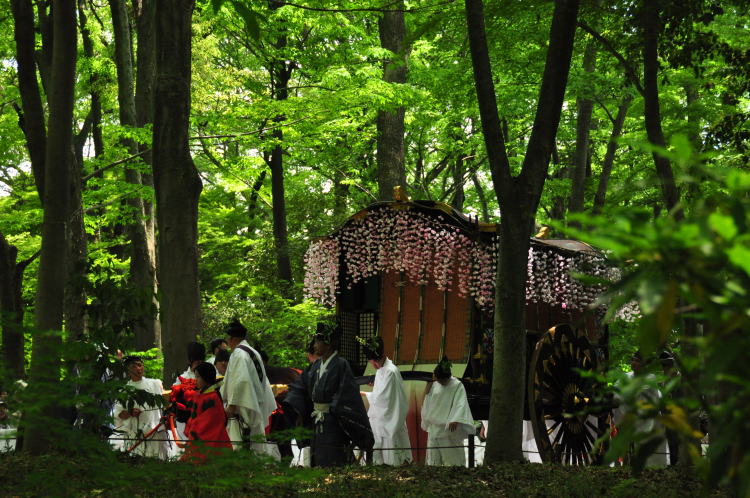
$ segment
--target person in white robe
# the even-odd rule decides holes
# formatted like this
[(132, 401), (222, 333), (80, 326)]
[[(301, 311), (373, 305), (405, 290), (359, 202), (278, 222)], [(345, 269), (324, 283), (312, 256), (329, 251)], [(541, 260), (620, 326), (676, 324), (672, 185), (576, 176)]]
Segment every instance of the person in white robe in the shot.
[(421, 426), (428, 434), (426, 461), (427, 465), (460, 466), (466, 466), (466, 459), (464, 448), (467, 437), (475, 432), (474, 421), (468, 403), (466, 392), (462, 383), (451, 375), (450, 363), (444, 358), (433, 372), (433, 381), (427, 385), (421, 413)]
[(274, 444), (266, 442), (265, 429), (269, 424), (269, 418), (276, 408), (276, 402), (260, 356), (246, 341), (247, 330), (237, 321), (233, 321), (227, 328), (227, 342), (232, 350), (220, 392), (225, 403), (228, 420), (227, 430), (234, 449), (238, 451), (243, 445), (242, 441), (251, 440), (249, 447), (256, 452), (280, 460), (279, 448)]
[(16, 445), (16, 426), (9, 413), (5, 400), (7, 393), (3, 393), (0, 397), (0, 453), (15, 451)]
[(372, 392), (365, 393), (369, 405), (368, 414), (374, 438), (373, 455), (373, 464), (398, 466), (413, 461), (410, 441), (406, 424), (406, 417), (408, 410), (408, 400), (404, 389), (402, 376), (398, 368), (384, 353), (383, 340), (379, 337), (367, 339), (356, 338), (362, 345), (365, 356), (376, 371)]
[[(144, 456), (166, 459), (171, 456), (171, 447), (166, 426), (161, 423), (162, 411), (156, 404), (136, 404), (129, 408), (118, 401), (113, 409), (115, 429), (109, 440), (114, 447), (126, 452), (140, 440), (158, 426), (158, 430), (139, 444), (131, 453)], [(144, 377), (144, 368), (142, 359), (137, 356), (128, 356), (124, 361), (127, 373), (130, 378), (127, 385), (154, 395), (162, 396), (164, 391), (161, 380)]]

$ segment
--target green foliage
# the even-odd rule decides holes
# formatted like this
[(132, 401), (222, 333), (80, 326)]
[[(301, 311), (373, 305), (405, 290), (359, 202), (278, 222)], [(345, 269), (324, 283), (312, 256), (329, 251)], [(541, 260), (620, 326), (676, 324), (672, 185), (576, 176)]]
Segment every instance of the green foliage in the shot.
[[(695, 437), (696, 425), (695, 410), (699, 405), (709, 416), (711, 442), (705, 471), (709, 484), (732, 482), (743, 496), (750, 490), (750, 458), (745, 450), (750, 441), (745, 419), (745, 407), (750, 406), (750, 380), (745, 353), (750, 345), (749, 336), (744, 331), (750, 324), (750, 298), (747, 291), (750, 286), (750, 274), (745, 255), (750, 247), (750, 176), (744, 172), (733, 170), (725, 172), (715, 168), (702, 170), (703, 176), (712, 180), (718, 188), (713, 194), (696, 202), (683, 221), (670, 216), (653, 219), (646, 213), (632, 209), (615, 211), (607, 217), (578, 217), (584, 228), (570, 233), (605, 250), (613, 260), (625, 264), (626, 275), (611, 291), (614, 306), (632, 299), (637, 301), (642, 314), (638, 333), (640, 348), (644, 355), (652, 355), (667, 344), (671, 334), (675, 334), (681, 345), (678, 361), (682, 376), (683, 391), (674, 400), (674, 406), (662, 405), (659, 418), (664, 425), (670, 424), (689, 442)], [(671, 155), (673, 160), (688, 156), (678, 141)], [(704, 463), (694, 450), (695, 464), (703, 469)]]
[(307, 362), (305, 352), (319, 318), (331, 312), (310, 301), (304, 301), (299, 304), (293, 304), (269, 288), (260, 284), (246, 287), (244, 297), (222, 295), (221, 299), (208, 303), (204, 317), (204, 342), (208, 342), (215, 337), (223, 337), (226, 324), (234, 318), (238, 318), (248, 329), (248, 340), (250, 344), (265, 351), (269, 356), (269, 363), (273, 365), (303, 367)]
[(118, 497), (141, 496), (288, 496), (320, 475), (322, 471), (293, 469), (286, 465), (271, 463), (249, 452), (234, 453), (230, 451), (216, 456), (199, 465), (187, 462), (166, 462), (148, 458), (118, 454), (107, 447), (105, 442), (99, 442), (97, 446), (89, 446), (85, 454), (67, 451), (61, 454), (52, 454), (34, 459), (22, 455), (0, 454), (0, 464), (3, 470), (0, 480), (0, 490), (4, 495), (10, 492), (17, 496), (109, 496)]

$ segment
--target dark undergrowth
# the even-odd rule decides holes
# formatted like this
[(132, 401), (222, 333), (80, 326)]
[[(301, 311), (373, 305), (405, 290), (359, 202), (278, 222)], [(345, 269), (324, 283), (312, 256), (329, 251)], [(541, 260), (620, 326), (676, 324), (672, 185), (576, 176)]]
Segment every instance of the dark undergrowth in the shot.
[(261, 496), (392, 497), (454, 497), (471, 498), (487, 496), (508, 497), (636, 497), (733, 496), (721, 490), (705, 490), (696, 475), (671, 469), (646, 471), (637, 476), (622, 468), (580, 468), (533, 464), (503, 464), (472, 469), (427, 467), (414, 465), (398, 468), (374, 467), (354, 467), (332, 470), (292, 469), (262, 462), (244, 453), (235, 453), (202, 465), (177, 462), (169, 463), (148, 459), (96, 452), (86, 457), (80, 455), (58, 454), (34, 457), (10, 454), (0, 455), (0, 496), (164, 497)]

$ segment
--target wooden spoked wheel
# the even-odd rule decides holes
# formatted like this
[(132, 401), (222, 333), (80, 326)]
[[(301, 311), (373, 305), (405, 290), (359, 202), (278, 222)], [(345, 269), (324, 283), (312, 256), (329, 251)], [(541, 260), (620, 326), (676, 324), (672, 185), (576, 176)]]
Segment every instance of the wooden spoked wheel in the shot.
[(534, 435), (542, 461), (578, 465), (590, 465), (598, 459), (594, 449), (595, 440), (605, 431), (606, 423), (600, 413), (594, 413), (593, 401), (600, 388), (594, 378), (580, 375), (580, 371), (595, 371), (597, 364), (595, 353), (584, 335), (575, 331), (568, 323), (554, 327), (544, 333), (537, 343), (529, 365), (528, 400)]

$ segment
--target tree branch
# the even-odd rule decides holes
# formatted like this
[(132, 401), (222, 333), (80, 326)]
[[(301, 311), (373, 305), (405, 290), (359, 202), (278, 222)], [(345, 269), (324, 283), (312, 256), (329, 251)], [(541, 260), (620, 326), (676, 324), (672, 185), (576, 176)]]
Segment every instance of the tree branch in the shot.
[(601, 43), (603, 47), (613, 55), (621, 64), (628, 78), (640, 94), (643, 95), (644, 91), (636, 72), (623, 56), (618, 52), (610, 42), (599, 33), (580, 20), (577, 25)]
[(108, 164), (96, 170), (89, 174), (84, 176), (81, 180), (83, 185), (84, 184), (93, 177), (113, 167), (127, 162), (143, 155), (151, 151), (151, 147), (138, 153), (124, 158)]
[(326, 8), (320, 7), (314, 7), (287, 2), (283, 2), (284, 5), (290, 6), (306, 10), (320, 12), (379, 12), (383, 13), (398, 12), (411, 13), (432, 10), (441, 10), (446, 5), (454, 3), (454, 0), (447, 0), (423, 7), (404, 9), (392, 9), (387, 7), (398, 2), (392, 2), (381, 8), (368, 7), (345, 9)]

